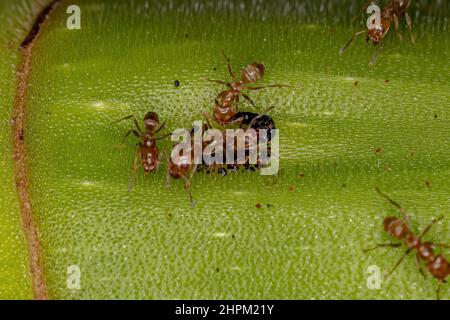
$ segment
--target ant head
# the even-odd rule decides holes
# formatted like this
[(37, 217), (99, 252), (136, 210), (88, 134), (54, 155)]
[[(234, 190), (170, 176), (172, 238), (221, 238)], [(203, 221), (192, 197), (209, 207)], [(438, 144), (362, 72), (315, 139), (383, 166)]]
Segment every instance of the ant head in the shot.
[(393, 216), (389, 216), (384, 219), (384, 229), (387, 231), (392, 223), (398, 220), (398, 218)]
[(243, 83), (253, 83), (263, 78), (265, 72), (265, 68), (264, 64), (255, 62), (255, 63), (250, 64), (242, 71), (241, 76)]
[(150, 130), (155, 130), (156, 128), (159, 124), (159, 119), (158, 115), (154, 112), (149, 112), (145, 115), (144, 120), (144, 125), (145, 129)]

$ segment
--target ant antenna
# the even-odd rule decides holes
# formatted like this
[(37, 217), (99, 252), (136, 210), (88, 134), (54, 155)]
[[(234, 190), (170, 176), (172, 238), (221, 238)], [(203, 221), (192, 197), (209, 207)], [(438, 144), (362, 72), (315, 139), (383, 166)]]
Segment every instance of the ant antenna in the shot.
[(394, 206), (403, 214), (406, 221), (411, 228), (411, 221), (408, 214), (407, 214), (406, 210), (402, 207), (396, 202), (383, 193), (382, 193), (378, 187), (376, 187), (375, 190), (383, 197)]
[(227, 68), (229, 73), (233, 80), (234, 81), (236, 81), (236, 76), (232, 69), (231, 65), (231, 61), (230, 60), (225, 54), (223, 49), (222, 48), (221, 52), (225, 59), (226, 59), (227, 63)]
[(140, 147), (136, 150), (135, 154), (135, 158), (132, 171), (132, 176), (130, 180), (128, 188), (128, 192), (131, 192), (132, 188), (136, 178), (136, 173), (139, 167), (140, 167), (139, 157), (140, 149), (141, 151)]

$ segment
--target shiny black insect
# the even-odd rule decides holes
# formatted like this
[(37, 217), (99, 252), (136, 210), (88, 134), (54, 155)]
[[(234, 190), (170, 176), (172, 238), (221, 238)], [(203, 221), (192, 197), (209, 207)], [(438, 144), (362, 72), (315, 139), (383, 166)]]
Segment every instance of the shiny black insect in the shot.
[(259, 114), (251, 112), (239, 112), (234, 116), (234, 120), (241, 124), (241, 128), (244, 125), (255, 130), (258, 134), (259, 138), (259, 130), (263, 129), (267, 130), (267, 141), (271, 141), (273, 139), (271, 130), (276, 129), (275, 124), (273, 120), (269, 115)]

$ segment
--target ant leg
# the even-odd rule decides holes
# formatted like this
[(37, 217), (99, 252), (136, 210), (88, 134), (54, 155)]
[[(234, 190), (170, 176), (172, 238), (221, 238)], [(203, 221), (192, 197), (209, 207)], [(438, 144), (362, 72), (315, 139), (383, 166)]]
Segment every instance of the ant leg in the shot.
[(156, 138), (157, 141), (162, 140), (172, 135), (170, 134), (172, 133), (168, 133), (164, 135)]
[(367, 30), (364, 30), (357, 32), (354, 34), (353, 35), (346, 44), (345, 46), (340, 49), (340, 55), (343, 55), (344, 53), (352, 42), (359, 36), (367, 32)]
[(171, 179), (170, 171), (170, 167), (168, 166), (166, 174), (166, 189), (169, 189), (170, 187), (170, 177)]
[(450, 248), (450, 245), (444, 244), (439, 244), (439, 243), (437, 244), (433, 243), (432, 246), (435, 247), (446, 248)]
[(111, 124), (115, 124), (125, 120), (127, 120), (133, 117), (134, 117), (133, 113), (132, 115), (127, 116), (116, 121), (111, 122)]
[(246, 94), (241, 92), (242, 96), (249, 102), (250, 102), (250, 103), (254, 108), (255, 106), (255, 104), (251, 98)]
[(371, 60), (369, 64), (369, 67), (373, 67), (381, 51), (382, 51), (384, 47), (384, 43), (382, 40), (379, 44), (380, 47), (378, 49)]
[(439, 283), (436, 291), (437, 299), (438, 300), (440, 300), (440, 290), (442, 282), (443, 281), (439, 281)]
[(164, 123), (160, 125), (154, 132), (155, 135), (160, 132), (160, 131), (166, 127), (166, 123)]
[(379, 190), (380, 189), (376, 187), (375, 190), (383, 197), (389, 202), (393, 205), (403, 214), (406, 221), (411, 230), (412, 228), (412, 226), (411, 221), (409, 216), (406, 212), (404, 208), (401, 207), (398, 203), (391, 199), (386, 195)]
[(400, 40), (403, 41), (403, 37), (400, 32), (399, 24), (398, 20), (398, 16), (394, 13), (393, 18), (394, 16), (394, 23), (396, 31), (396, 33)]
[(126, 139), (132, 132), (136, 137), (141, 138), (140, 134), (136, 131), (136, 130), (132, 129), (128, 131), (124, 136), (120, 145), (117, 146), (120, 148), (123, 146)]
[(386, 280), (390, 277), (399, 266), (404, 260), (407, 255), (411, 252), (411, 249), (408, 249), (398, 261), (394, 267), (386, 276)]
[(163, 161), (165, 159), (167, 159), (167, 152), (166, 154), (165, 150), (161, 150), (163, 151), (160, 151), (158, 158), (158, 162), (156, 170), (158, 170), (159, 166)]
[(232, 69), (231, 64), (231, 62), (229, 58), (225, 55), (224, 50), (221, 50), (222, 54), (226, 60), (227, 61), (227, 65), (228, 71), (230, 75), (234, 82), (235, 80), (236, 82), (236, 76)]
[(386, 244), (377, 244), (375, 247), (363, 250), (363, 252), (367, 252), (372, 251), (379, 248), (388, 247), (399, 247), (403, 244), (399, 243), (390, 243)]
[(203, 116), (205, 119), (207, 127), (208, 130), (212, 128), (212, 126), (210, 122), (209, 116), (210, 115), (205, 112), (203, 112)]
[(444, 218), (443, 216), (442, 216), (437, 219), (433, 220), (420, 234), (418, 237), (419, 241), (426, 235), (433, 226)]
[[(166, 125), (164, 122), (154, 133), (155, 135), (160, 132), (160, 131), (166, 127)], [(168, 133), (164, 135), (156, 138), (156, 140), (162, 140), (166, 138), (167, 137), (171, 136), (171, 133)]]
[(132, 171), (132, 176), (130, 180), (128, 188), (128, 192), (130, 192), (134, 183), (136, 177), (136, 173), (139, 168), (141, 164), (140, 161), (140, 157), (141, 145), (139, 145), (135, 153), (135, 157), (133, 166)]
[(407, 12), (406, 14), (405, 12), (405, 16), (407, 24), (410, 34), (411, 37), (411, 41), (414, 45), (415, 43), (415, 38), (412, 28), (412, 22), (410, 17)]
[(112, 124), (118, 123), (122, 121), (127, 120), (132, 118), (133, 120), (134, 126), (136, 130), (140, 135), (142, 132), (142, 131), (139, 126), (138, 122), (134, 115), (130, 115), (118, 120), (111, 123)]
[(191, 183), (193, 176), (195, 173), (197, 169), (198, 165), (194, 165), (194, 166), (189, 176), (190, 177), (187, 177), (183, 175), (182, 178), (184, 179), (185, 183), (185, 188), (188, 194), (189, 199), (191, 203), (192, 207), (195, 207), (195, 201), (193, 200), (192, 189), (192, 183)]
[(291, 87), (290, 85), (280, 84), (269, 84), (271, 85), (258, 86), (254, 87), (248, 86), (244, 86), (243, 89), (246, 90), (251, 90), (255, 91), (256, 90), (260, 90), (268, 88), (283, 87)]
[(162, 153), (164, 156), (164, 157), (166, 160), (167, 169), (166, 174), (166, 189), (169, 189), (170, 187), (170, 177), (171, 179), (170, 170), (170, 158), (166, 152), (167, 151), (162, 151)]
[(244, 119), (244, 117), (240, 117), (238, 118), (233, 120), (229, 123), (230, 125), (234, 124), (239, 123), (240, 126), (242, 126), (242, 123)]
[(425, 274), (423, 270), (422, 266), (420, 262), (420, 259), (418, 254), (416, 254), (415, 258), (416, 264), (419, 270), (419, 271), (424, 278), (426, 278)]
[(133, 119), (134, 126), (137, 132), (142, 135), (142, 131), (140, 127), (136, 118), (134, 116)]

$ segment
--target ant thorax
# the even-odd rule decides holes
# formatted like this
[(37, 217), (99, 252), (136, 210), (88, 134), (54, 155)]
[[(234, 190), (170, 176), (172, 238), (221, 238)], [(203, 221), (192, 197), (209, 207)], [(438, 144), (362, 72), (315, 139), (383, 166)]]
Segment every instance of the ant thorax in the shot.
[(239, 92), (243, 90), (244, 89), (243, 86), (244, 85), (243, 81), (234, 81), (230, 83), (230, 85), (233, 91)]
[(144, 138), (143, 141), (143, 147), (150, 148), (155, 147), (156, 145), (156, 140), (154, 136), (147, 133)]

